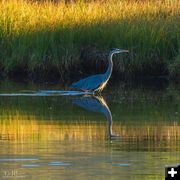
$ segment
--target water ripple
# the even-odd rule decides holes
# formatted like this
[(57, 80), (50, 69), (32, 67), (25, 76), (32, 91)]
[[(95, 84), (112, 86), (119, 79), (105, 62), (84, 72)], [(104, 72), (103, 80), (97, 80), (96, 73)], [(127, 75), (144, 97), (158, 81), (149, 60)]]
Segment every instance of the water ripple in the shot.
[(75, 91), (70, 91), (54, 90), (41, 90), (37, 91), (27, 92), (9, 93), (1, 93), (0, 96), (10, 97), (23, 96), (70, 96), (85, 95), (92, 95), (92, 92)]
[(2, 158), (1, 157), (0, 162), (9, 162), (14, 161), (12, 162), (21, 161), (31, 161), (40, 160), (37, 158)]
[(71, 163), (59, 162), (51, 162), (47, 164), (50, 166), (71, 166), (72, 164)]

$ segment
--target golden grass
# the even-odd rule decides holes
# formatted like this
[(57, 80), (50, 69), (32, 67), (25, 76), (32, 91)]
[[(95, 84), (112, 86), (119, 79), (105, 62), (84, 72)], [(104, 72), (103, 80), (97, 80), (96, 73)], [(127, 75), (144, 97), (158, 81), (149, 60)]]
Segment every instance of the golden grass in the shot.
[(31, 2), (20, 0), (0, 1), (0, 46), (2, 50), (0, 61), (0, 66), (6, 72), (12, 71), (18, 66), (26, 68), (28, 72), (32, 73), (32, 71), (40, 66), (44, 68), (57, 67), (60, 72), (65, 71), (78, 64), (81, 48), (88, 46), (95, 46), (96, 48), (106, 50), (112, 47), (120, 47), (130, 49), (132, 61), (128, 71), (141, 71), (144, 64), (153, 69), (153, 66), (164, 65), (164, 71), (168, 70), (167, 63), (172, 65), (168, 67), (174, 67), (169, 59), (176, 58), (179, 52), (180, 6), (180, 1), (176, 0), (142, 1), (130, 1), (126, 0), (120, 1), (108, 1), (103, 3), (98, 1), (87, 3), (80, 2), (67, 4), (63, 3), (54, 4), (48, 1), (43, 3)]
[(50, 28), (54, 29), (58, 25), (65, 27), (80, 25), (88, 25), (92, 23), (99, 22), (106, 22), (110, 21), (123, 20), (123, 19), (132, 21), (137, 18), (148, 20), (150, 21), (159, 19), (162, 20), (164, 14), (164, 18), (172, 23), (179, 14), (180, 10), (180, 3), (178, 0), (152, 1), (138, 2), (134, 1), (130, 2), (126, 1), (111, 1), (104, 3), (99, 2), (83, 3), (65, 5), (64, 3), (54, 4), (50, 2), (40, 3), (30, 3), (25, 1), (13, 0), (9, 0), (7, 1), (3, 1), (0, 3), (1, 15), (0, 13), (1, 26), (3, 30), (12, 33), (22, 33), (22, 31), (27, 31), (38, 30), (42, 27), (46, 29)]

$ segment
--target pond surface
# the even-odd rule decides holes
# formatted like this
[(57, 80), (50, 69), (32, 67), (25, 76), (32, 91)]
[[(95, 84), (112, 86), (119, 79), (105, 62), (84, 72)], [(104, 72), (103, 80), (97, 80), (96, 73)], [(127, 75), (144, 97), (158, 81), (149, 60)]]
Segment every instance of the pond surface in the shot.
[[(101, 96), (96, 97), (89, 95), (66, 95), (56, 92), (49, 94), (50, 90), (62, 90), (65, 88), (53, 84), (39, 85), (18, 83), (0, 82), (0, 178), (13, 179), (67, 179), (120, 179), (124, 180), (135, 179), (139, 180), (150, 179), (156, 180), (164, 179), (165, 169), (165, 165), (180, 164), (180, 121), (179, 110), (180, 98), (179, 89), (172, 86), (158, 88), (156, 87), (138, 85), (134, 86), (123, 84), (109, 85), (102, 94)], [(32, 94), (32, 92), (38, 95), (30, 96), (22, 96), (17, 94)], [(38, 92), (44, 92), (40, 96)]]

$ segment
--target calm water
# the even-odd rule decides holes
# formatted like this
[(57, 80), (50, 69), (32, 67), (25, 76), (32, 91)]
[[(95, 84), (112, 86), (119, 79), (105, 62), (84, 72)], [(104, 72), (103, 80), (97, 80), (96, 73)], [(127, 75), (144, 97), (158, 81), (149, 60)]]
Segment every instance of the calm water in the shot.
[[(103, 92), (102, 97), (98, 97), (78, 95), (63, 95), (57, 92), (46, 91), (53, 90), (64, 89), (56, 85), (40, 85), (13, 83), (0, 83), (0, 179), (53, 179), (120, 179), (124, 180), (135, 179), (158, 179), (156, 180), (164, 179), (164, 166), (168, 165), (180, 163), (180, 121), (179, 110), (180, 98), (179, 89), (172, 86), (159, 88), (139, 85), (135, 86), (122, 85), (110, 86)], [(29, 94), (34, 96), (18, 96), (20, 93), (24, 95)], [(13, 97), (11, 93), (15, 93)]]

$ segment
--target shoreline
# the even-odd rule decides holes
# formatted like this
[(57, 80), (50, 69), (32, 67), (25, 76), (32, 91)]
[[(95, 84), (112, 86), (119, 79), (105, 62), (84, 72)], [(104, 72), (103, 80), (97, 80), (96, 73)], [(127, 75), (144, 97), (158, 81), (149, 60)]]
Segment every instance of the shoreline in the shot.
[[(95, 60), (91, 60), (83, 59), (78, 61), (78, 64), (72, 65), (68, 69), (62, 70), (64, 68), (60, 66), (55, 66), (51, 64), (45, 64), (37, 67), (32, 71), (28, 70), (27, 66), (21, 66), (21, 65), (14, 67), (10, 72), (6, 72), (0, 69), (0, 79), (4, 80), (6, 79), (28, 81), (41, 82), (45, 81), (51, 82), (55, 81), (55, 82), (59, 81), (66, 84), (66, 82), (69, 83), (86, 77), (91, 75), (100, 74), (105, 72), (107, 68), (107, 61), (104, 59), (98, 57), (94, 57)], [(169, 81), (176, 81), (180, 80), (180, 75), (178, 71), (171, 73), (168, 68), (166, 63), (162, 64), (149, 65), (147, 64), (142, 64), (143, 67), (139, 69), (136, 67), (130, 70), (128, 68), (129, 65), (125, 58), (120, 58), (120, 60), (113, 60), (114, 64), (113, 72), (111, 78), (116, 80), (123, 81), (136, 81), (144, 79), (165, 79)], [(92, 57), (92, 55), (87, 57)]]
[[(0, 81), (1, 83), (6, 82), (28, 83), (31, 82), (37, 84), (59, 84), (66, 87), (67, 86), (68, 86), (74, 82), (94, 74), (83, 74), (77, 75), (71, 74), (70, 76), (66, 77), (63, 80), (62, 77), (58, 74), (52, 74), (51, 72), (51, 76), (47, 74), (46, 76), (42, 76), (42, 72), (40, 77), (38, 74), (29, 76), (27, 74), (23, 74), (19, 73), (21, 74), (12, 74), (8, 76), (0, 76)], [(136, 84), (143, 84), (141, 85), (149, 84), (153, 84), (158, 85), (158, 83), (162, 85), (163, 84), (176, 84), (178, 85), (180, 81), (180, 77), (178, 76), (171, 78), (171, 77), (167, 75), (151, 76), (150, 75), (142, 76), (141, 74), (134, 76), (127, 76), (123, 74), (117, 74), (117, 72), (116, 72), (114, 73), (113, 73), (109, 80), (108, 84), (114, 84), (115, 82), (119, 83)]]

